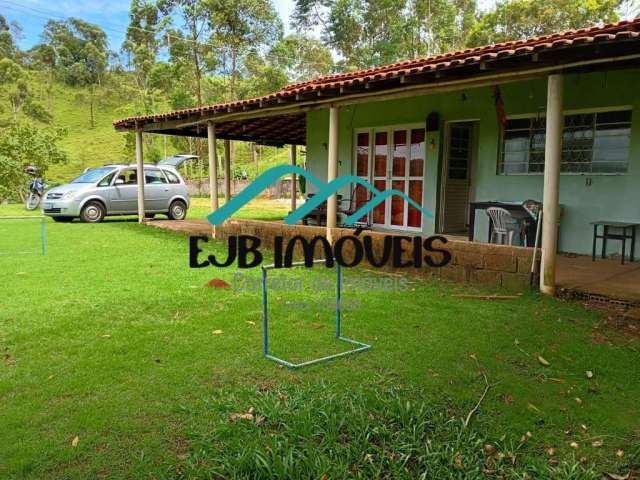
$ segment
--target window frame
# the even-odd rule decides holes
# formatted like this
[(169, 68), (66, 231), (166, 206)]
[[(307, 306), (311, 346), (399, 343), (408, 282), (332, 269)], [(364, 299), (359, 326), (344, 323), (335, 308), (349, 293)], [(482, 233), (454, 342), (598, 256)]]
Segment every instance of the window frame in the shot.
[[(624, 111), (631, 111), (630, 134), (632, 137), (634, 120), (634, 109), (632, 105), (619, 105), (617, 106), (563, 110), (563, 123), (564, 117), (573, 115), (584, 114), (593, 114)], [(504, 127), (500, 126), (498, 152), (496, 166), (496, 176), (537, 176), (544, 175), (544, 171), (540, 172), (524, 172), (506, 173), (500, 171), (504, 148), (504, 139), (505, 131)], [(567, 176), (621, 176), (629, 174), (629, 163), (631, 159), (631, 149), (630, 154), (627, 164), (627, 170), (623, 172), (560, 172), (560, 175)], [(508, 115), (507, 120), (546, 118), (546, 112), (528, 113)], [(545, 134), (546, 132), (546, 124), (545, 126)]]
[[(182, 184), (180, 176), (175, 172), (163, 168), (159, 168), (163, 173), (167, 181), (167, 184), (172, 185), (178, 185)], [(178, 181), (172, 183), (170, 176), (170, 175), (176, 177), (174, 178)]]
[[(144, 168), (144, 184), (147, 185), (168, 185), (169, 183), (167, 178), (162, 169), (158, 168)], [(164, 182), (157, 183), (153, 182), (147, 182), (147, 173), (149, 173), (150, 172), (157, 172), (162, 179), (164, 179)]]

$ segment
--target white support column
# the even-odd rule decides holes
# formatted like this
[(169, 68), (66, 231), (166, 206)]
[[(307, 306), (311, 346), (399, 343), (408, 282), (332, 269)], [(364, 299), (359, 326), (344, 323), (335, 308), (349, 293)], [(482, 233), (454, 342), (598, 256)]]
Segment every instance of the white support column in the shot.
[(558, 239), (559, 199), (560, 170), (562, 150), (563, 110), (563, 76), (559, 74), (553, 74), (548, 77), (546, 124), (545, 157), (544, 177), (542, 250), (542, 259), (540, 277), (540, 289), (543, 294), (555, 296), (556, 280), (556, 256)]
[(231, 161), (231, 149), (230, 140), (224, 140), (224, 172), (225, 194), (225, 203), (229, 203), (231, 196), (231, 171), (230, 167)]
[[(329, 183), (337, 178), (338, 168), (339, 134), (339, 107), (331, 106), (329, 110), (329, 128), (328, 151), (328, 160), (327, 183)], [(332, 233), (332, 229), (336, 228), (337, 202), (337, 194), (329, 196), (327, 203), (327, 237), (331, 243), (333, 239)]]
[(217, 166), (216, 136), (215, 131), (215, 126), (214, 122), (210, 121), (207, 124), (208, 151), (209, 173), (209, 185), (211, 210), (216, 211), (219, 207), (218, 199)]
[[(211, 210), (216, 211), (219, 207), (218, 197), (217, 168), (217, 160), (216, 141), (215, 126), (214, 122), (210, 121), (207, 124), (208, 152), (209, 174), (209, 186)], [(213, 238), (216, 238), (216, 227), (212, 225), (212, 234)]]
[[(297, 175), (294, 173), (292, 173), (291, 178), (291, 212), (295, 211), (297, 206)], [(292, 166), (296, 166), (297, 158), (297, 154), (296, 145), (290, 145), (290, 163)]]
[(141, 129), (137, 129), (135, 132), (136, 158), (137, 170), (137, 193), (138, 215), (138, 222), (143, 223), (145, 219), (145, 214), (144, 201), (145, 197), (144, 192), (144, 166), (143, 143), (143, 134)]

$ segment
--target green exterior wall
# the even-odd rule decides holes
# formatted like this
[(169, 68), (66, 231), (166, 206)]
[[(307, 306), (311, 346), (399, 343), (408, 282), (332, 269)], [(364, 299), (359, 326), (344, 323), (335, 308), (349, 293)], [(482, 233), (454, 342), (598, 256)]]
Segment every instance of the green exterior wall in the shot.
[[(516, 201), (531, 199), (542, 201), (543, 191), (543, 175), (497, 175), (497, 166), (500, 130), (497, 122), (492, 90), (487, 87), (403, 99), (383, 101), (340, 107), (339, 175), (352, 174), (354, 129), (416, 123), (424, 124), (429, 112), (438, 112), (440, 120), (440, 131), (428, 134), (425, 171), (424, 206), (437, 216), (439, 200), (439, 174), (441, 169), (443, 136), (445, 121), (478, 120), (478, 143), (477, 158), (471, 170), (472, 200), (481, 201), (485, 200)], [(591, 251), (592, 228), (588, 222), (601, 219), (614, 220), (640, 221), (640, 92), (635, 84), (640, 80), (640, 69), (633, 69), (564, 76), (564, 110), (571, 110), (625, 106), (632, 106), (632, 139), (628, 173), (619, 175), (580, 174), (574, 175), (563, 174), (560, 183), (560, 201), (563, 207), (559, 240), (559, 250), (586, 254)], [(546, 79), (504, 84), (501, 88), (507, 115), (544, 113), (546, 106)], [(307, 167), (311, 173), (326, 181), (328, 126), (328, 110), (319, 110), (307, 113)], [(476, 218), (476, 240), (486, 241), (488, 224), (485, 213), (479, 211)], [(423, 230), (425, 234), (433, 234), (435, 230), (435, 219), (425, 221)], [(611, 241), (609, 251), (620, 251), (620, 243)], [(640, 246), (636, 245), (636, 254), (640, 256)], [(340, 192), (348, 197), (350, 192)]]

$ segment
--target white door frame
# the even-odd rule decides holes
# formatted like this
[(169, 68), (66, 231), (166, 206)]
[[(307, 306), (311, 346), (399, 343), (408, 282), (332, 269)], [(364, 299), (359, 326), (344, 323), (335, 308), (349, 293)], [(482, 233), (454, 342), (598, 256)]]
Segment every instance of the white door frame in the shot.
[[(405, 162), (405, 175), (403, 179), (405, 183), (405, 192), (408, 196), (409, 181), (417, 178), (409, 176), (410, 168), (410, 154), (411, 146), (410, 142), (411, 130), (420, 129), (425, 130), (425, 146), (422, 181), (422, 195), (419, 203), (424, 207), (425, 190), (427, 167), (427, 142), (426, 125), (422, 123), (409, 123), (405, 124), (396, 124), (383, 126), (367, 127), (353, 129), (352, 168), (352, 174), (357, 176), (357, 134), (362, 133), (369, 133), (369, 139), (368, 180), (373, 186), (374, 182), (375, 152), (375, 133), (386, 132), (387, 136), (387, 154), (385, 182), (385, 189), (391, 188), (393, 179), (392, 171), (393, 151), (392, 147), (393, 141), (393, 132), (399, 130), (407, 130), (407, 158)], [(367, 214), (372, 226), (383, 229), (402, 231), (421, 232), (424, 226), (424, 219), (422, 219), (420, 227), (413, 227), (405, 226), (408, 222), (408, 205), (405, 201), (403, 216), (403, 225), (391, 225), (391, 201), (385, 201), (385, 224), (373, 223), (373, 212)], [(378, 180), (383, 179), (379, 176)]]

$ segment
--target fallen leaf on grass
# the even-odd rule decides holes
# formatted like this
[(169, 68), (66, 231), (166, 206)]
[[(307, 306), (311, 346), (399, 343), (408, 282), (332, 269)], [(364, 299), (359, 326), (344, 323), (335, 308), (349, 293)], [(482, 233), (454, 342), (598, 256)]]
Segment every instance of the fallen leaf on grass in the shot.
[(619, 448), (616, 452), (616, 456), (619, 458), (623, 458), (625, 454), (624, 450), (620, 449)]
[(628, 471), (625, 475), (621, 475), (607, 472), (607, 473), (604, 474), (609, 478), (613, 480), (627, 480), (630, 478), (630, 474)]
[(550, 364), (544, 357), (540, 356), (538, 356), (537, 359), (540, 364), (545, 367), (549, 367), (550, 365)]
[(581, 398), (580, 397), (576, 397), (575, 400), (578, 405), (582, 405), (582, 403), (583, 403)]
[(12, 356), (9, 354), (5, 354), (3, 358), (3, 360), (6, 365), (13, 366), (16, 364), (16, 358)]
[(211, 280), (205, 284), (205, 287), (210, 288), (228, 289), (230, 286), (227, 282), (221, 279), (213, 279)]
[(111, 338), (111, 335), (109, 334), (108, 334), (101, 335), (101, 338), (105, 338), (106, 339)]
[(586, 371), (586, 375), (587, 379), (592, 379), (594, 376), (593, 372), (591, 371)]
[(323, 325), (318, 323), (313, 323), (312, 322), (311, 327), (315, 329), (319, 329), (322, 328)]
[(246, 324), (254, 326), (256, 325), (256, 322), (248, 320), (244, 323), (248, 323)]
[(496, 452), (496, 448), (493, 445), (489, 444), (485, 444), (483, 447), (484, 453), (487, 455), (492, 455)]
[(231, 413), (229, 416), (230, 421), (234, 422), (238, 420), (253, 420), (255, 416), (251, 413)]
[(598, 448), (602, 447), (603, 443), (603, 441), (601, 440), (597, 440), (592, 442), (592, 447), (594, 448)]
[(577, 442), (573, 441), (569, 444), (570, 447), (574, 449), (578, 449), (579, 448), (579, 444)]
[(545, 448), (545, 453), (550, 456), (556, 455), (555, 454), (556, 452), (554, 448), (552, 447), (547, 447), (549, 448)]
[(71, 442), (71, 446), (76, 448), (79, 443), (79, 436), (75, 436), (72, 440)]
[(219, 335), (223, 334), (223, 330), (214, 330), (212, 333), (215, 335)]
[(531, 432), (528, 431), (521, 437), (520, 442), (523, 443), (529, 440), (533, 436)]
[(465, 468), (464, 467), (462, 456), (459, 454), (455, 456), (454, 463), (454, 464), (456, 468), (461, 470)]
[(514, 397), (510, 394), (507, 394), (503, 395), (503, 400), (505, 404), (510, 405), (514, 402)]
[(565, 379), (557, 378), (549, 378), (550, 381), (554, 383), (563, 384), (567, 383)]
[(587, 432), (588, 431), (588, 427), (584, 424), (581, 424), (580, 427), (584, 432)]
[(540, 409), (533, 404), (532, 403), (528, 403), (527, 408), (538, 413), (542, 412), (540, 410)]

